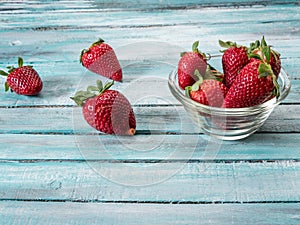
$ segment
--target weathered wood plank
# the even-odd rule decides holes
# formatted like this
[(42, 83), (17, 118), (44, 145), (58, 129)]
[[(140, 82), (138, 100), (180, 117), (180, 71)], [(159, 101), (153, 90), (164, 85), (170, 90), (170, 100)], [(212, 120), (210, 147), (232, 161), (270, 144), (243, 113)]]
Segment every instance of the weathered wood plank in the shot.
[[(7, 54), (2, 57), (10, 63), (15, 55), (22, 53), (29, 56), (42, 54), (50, 60), (61, 59), (65, 59), (65, 52), (78, 50), (74, 59), (77, 60), (81, 49), (87, 47), (87, 43), (93, 41), (100, 35), (109, 42), (116, 48), (126, 44), (125, 40), (132, 43), (140, 41), (151, 40), (175, 43), (185, 48), (190, 48), (191, 43), (196, 39), (200, 39), (201, 47), (204, 51), (208, 51), (213, 54), (219, 50), (217, 43), (218, 39), (229, 39), (240, 42), (243, 44), (258, 39), (263, 35), (277, 48), (285, 54), (288, 46), (293, 48), (288, 48), (289, 54), (282, 55), (290, 58), (292, 53), (294, 57), (298, 57), (296, 49), (292, 46), (297, 46), (299, 42), (299, 7), (291, 5), (284, 7), (259, 7), (254, 10), (250, 8), (234, 9), (225, 9), (213, 8), (208, 10), (196, 9), (188, 11), (189, 17), (186, 16), (186, 10), (146, 12), (147, 14), (133, 11), (123, 12), (75, 12), (77, 20), (71, 20), (69, 13), (51, 11), (47, 13), (26, 14), (17, 16), (14, 14), (5, 16), (0, 22), (2, 29), (0, 47), (4, 46), (7, 50)], [(78, 25), (78, 19), (85, 22), (83, 26)], [(286, 43), (281, 49), (280, 42)], [(13, 45), (8, 48), (8, 44)], [(58, 55), (63, 51), (64, 54)]]
[[(172, 10), (172, 7), (168, 10), (163, 11), (159, 9), (146, 12), (142, 12), (138, 10), (123, 10), (119, 11), (97, 10), (75, 10), (66, 11), (54, 10), (46, 10), (41, 13), (36, 11), (25, 13), (20, 13), (9, 11), (2, 11), (2, 16), (12, 20), (0, 20), (4, 30), (32, 30), (36, 31), (59, 30), (85, 29), (106, 28), (115, 28), (154, 27), (161, 27), (173, 25), (188, 25), (188, 20), (192, 26), (198, 21), (202, 21), (204, 25), (220, 26), (238, 25), (244, 23), (250, 23), (260, 24), (264, 26), (272, 26), (272, 24), (264, 24), (272, 21), (274, 24), (278, 24), (294, 22), (299, 22), (298, 7), (294, 5), (282, 5), (265, 7), (264, 6), (256, 7), (254, 11), (252, 8), (235, 8), (229, 7), (223, 8), (217, 7), (206, 9), (200, 7), (189, 9)], [(79, 24), (74, 20), (67, 17), (74, 14), (78, 16), (78, 20), (83, 22)], [(203, 14), (200, 18), (196, 16), (196, 12)], [(291, 15), (288, 17), (275, 17), (279, 15)], [(189, 14), (189, 19), (183, 14)], [(33, 19), (40, 19), (40, 23)], [(220, 18), (213, 16), (218, 14)], [(254, 17), (259, 14), (262, 17)], [(100, 19), (95, 17), (101, 15)], [(152, 16), (158, 16), (154, 19)], [(228, 14), (231, 13), (233, 17)], [(14, 16), (16, 13), (18, 16)]]
[[(69, 19), (70, 15), (65, 13), (55, 13), (17, 16), (11, 15), (5, 15), (0, 24), (2, 28), (1, 33), (2, 38), (1, 45), (10, 44), (15, 48), (26, 47), (27, 45), (38, 46), (40, 51), (50, 51), (59, 46), (59, 44), (65, 39), (65, 48), (75, 42), (80, 46), (79, 51), (87, 45), (87, 41), (100, 35), (106, 40), (110, 42), (115, 48), (123, 45), (125, 40), (133, 42), (149, 40), (166, 41), (166, 42), (179, 44), (185, 47), (189, 47), (192, 42), (199, 38), (201, 42), (210, 40), (215, 46), (219, 38), (225, 39), (229, 38), (246, 44), (259, 38), (263, 35), (277, 48), (279, 41), (299, 39), (299, 7), (271, 7), (269, 8), (258, 8), (254, 11), (250, 9), (213, 9), (204, 11), (200, 9), (187, 11), (186, 10), (178, 11), (154, 12), (145, 14), (138, 12), (127, 12), (105, 13), (101, 12), (89, 13), (77, 13), (78, 20), (85, 22), (81, 25), (75, 21)], [(33, 35), (35, 36), (35, 40), (29, 39)], [(120, 34), (126, 32), (126, 36)], [(189, 17), (185, 17), (188, 12)], [(205, 45), (200, 45), (205, 49)]]
[[(21, 16), (7, 15), (0, 22), (3, 27), (16, 29), (16, 31), (2, 30), (0, 46), (7, 50), (0, 63), (4, 66), (15, 63), (16, 57), (22, 54), (38, 68), (45, 83), (44, 90), (39, 98), (30, 98), (22, 96), (14, 96), (1, 95), (0, 99), (3, 106), (34, 104), (43, 105), (51, 104), (70, 105), (69, 96), (75, 93), (78, 82), (86, 72), (78, 63), (78, 56), (82, 48), (86, 47), (87, 40), (95, 38), (99, 35), (99, 28), (116, 48), (119, 57), (124, 66), (137, 57), (141, 60), (154, 60), (144, 71), (145, 65), (132, 66), (124, 70), (124, 83), (154, 75), (166, 79), (171, 67), (160, 64), (158, 68), (155, 64), (159, 61), (167, 62), (176, 65), (180, 49), (188, 49), (196, 37), (200, 37), (201, 47), (205, 52), (217, 53), (219, 49), (216, 43), (219, 38), (226, 39), (233, 39), (244, 43), (258, 38), (262, 33), (270, 39), (272, 44), (283, 54), (283, 65), (291, 75), (292, 79), (298, 79), (299, 64), (297, 46), (299, 42), (298, 34), (299, 14), (299, 8), (291, 5), (283, 7), (257, 7), (254, 14), (265, 16), (250, 16), (253, 12), (252, 8), (232, 9), (224, 9), (214, 8), (205, 11), (202, 17), (198, 17), (200, 9), (189, 10), (190, 17), (186, 18), (186, 10), (177, 10), (173, 13), (156, 11), (147, 13), (147, 17), (141, 12), (114, 12), (113, 17), (120, 18), (116, 20), (106, 20), (103, 27), (97, 27), (100, 18), (107, 18), (108, 14), (101, 15), (104, 12), (92, 12), (97, 16), (91, 17), (90, 12), (75, 12), (84, 21), (89, 21), (89, 26), (79, 27), (77, 21), (66, 19), (70, 16), (65, 12), (58, 12), (54, 17), (55, 9), (43, 15), (35, 11), (35, 16), (25, 14)], [(137, 48), (136, 52), (128, 54), (128, 49), (133, 49), (133, 43), (149, 40), (161, 41), (156, 49), (151, 45), (152, 52), (147, 51), (147, 58), (145, 55), (139, 56), (141, 49)], [(289, 97), (291, 103), (298, 102), (299, 88), (298, 81), (292, 80), (293, 88)], [(184, 40), (176, 49), (163, 53), (170, 45), (166, 43), (178, 43), (180, 39)], [(40, 26), (41, 20), (34, 17), (42, 17), (44, 29), (39, 29), (33, 25), (35, 20)], [(23, 23), (31, 27), (29, 31), (24, 29)], [(233, 32), (227, 32), (230, 25)], [(155, 18), (155, 21), (150, 21), (148, 17)], [(0, 81), (0, 86), (4, 84), (4, 79)], [(126, 37), (117, 35), (127, 33)], [(46, 23), (51, 23), (48, 30)], [(243, 31), (234, 27), (247, 29)], [(285, 39), (280, 35), (284, 33)], [(164, 42), (164, 48), (160, 48)], [(235, 30), (240, 31), (237, 35)], [(253, 35), (254, 29), (257, 33)], [(18, 36), (18, 39), (11, 39)], [(151, 26), (146, 25), (151, 22)], [(58, 101), (57, 96), (61, 96)], [(179, 28), (182, 32), (178, 33)], [(269, 34), (266, 32), (274, 32)]]
[[(298, 1), (261, 1), (231, 0), (226, 2), (218, 0), (204, 1), (188, 0), (150, 1), (118, 0), (113, 2), (104, 0), (88, 1), (34, 1), (0, 1), (1, 49), (6, 49), (6, 54), (1, 56), (0, 67), (15, 63), (16, 57), (21, 55), (41, 72), (45, 87), (40, 96), (32, 98), (7, 94), (0, 94), (0, 216), (1, 224), (105, 224), (109, 223), (144, 224), (262, 224), (297, 224), (299, 217), (300, 154), (298, 148), (300, 142), (299, 97), (300, 90), (299, 36), (300, 17)], [(259, 132), (246, 139), (235, 142), (212, 141), (193, 127), (183, 109), (168, 91), (166, 79), (171, 67), (176, 65), (180, 49), (189, 49), (192, 42), (199, 38), (202, 51), (218, 54), (217, 39), (234, 40), (242, 44), (259, 38), (263, 35), (282, 53), (283, 65), (292, 76), (292, 90), (285, 103), (277, 108)], [(132, 138), (99, 135), (83, 121), (80, 111), (69, 98), (80, 87), (93, 81), (96, 77), (90, 78), (78, 62), (79, 52), (100, 35), (115, 47), (126, 74), (123, 83), (116, 86), (128, 96), (134, 105), (138, 123), (138, 134)], [(145, 87), (138, 95), (130, 90), (131, 85), (144, 78)], [(166, 51), (167, 43), (176, 43), (176, 47)], [(152, 46), (143, 51), (147, 41), (152, 41)], [(129, 52), (134, 43), (137, 51)], [(4, 79), (0, 79), (0, 86), (4, 84)], [(144, 45), (135, 45), (140, 41)], [(29, 121), (28, 115), (34, 115)]]
[(122, 138), (113, 136), (67, 135), (41, 135), (19, 134), (0, 134), (0, 160), (5, 161), (16, 160), (14, 161), (33, 160), (58, 160), (73, 161), (95, 160), (112, 161), (117, 160), (138, 161), (157, 161), (161, 160), (170, 161), (186, 160), (197, 161), (227, 162), (246, 161), (291, 160), (300, 160), (300, 153), (299, 148), (300, 138), (300, 134), (267, 134), (257, 133), (246, 139), (238, 141), (220, 141), (212, 139), (207, 136), (194, 134), (174, 135), (160, 134), (138, 135), (134, 138)]
[(194, 224), (237, 224), (241, 225), (246, 224), (262, 224), (293, 225), (298, 224), (299, 220), (299, 204), (286, 204), (282, 203), (278, 204), (216, 204), (218, 205), (211, 204), (207, 205), (191, 204), (186, 205), (178, 204), (130, 204), (118, 203), (120, 204), (110, 203), (103, 204), (97, 203), (84, 203), (56, 202), (28, 202), (0, 201), (0, 215), (2, 224), (8, 224), (21, 225), (26, 224), (37, 225), (41, 224), (48, 225), (53, 225), (70, 224), (74, 225), (91, 224), (122, 224), (131, 225), (141, 224), (150, 225), (163, 224), (177, 225)]
[[(242, 34), (229, 34), (225, 31), (221, 31), (221, 35), (216, 33), (208, 33), (210, 29), (215, 30), (219, 30), (219, 28), (209, 28), (205, 36), (198, 34), (201, 30), (194, 26), (184, 26), (184, 31), (176, 35), (176, 25), (160, 29), (156, 28), (150, 28), (104, 29), (92, 31), (81, 30), (69, 31), (45, 31), (38, 33), (38, 36), (33, 43), (31, 36), (37, 36), (36, 32), (29, 31), (9, 32), (2, 32), (1, 35), (0, 47), (6, 49), (6, 54), (1, 57), (0, 67), (4, 68), (8, 65), (16, 64), (17, 56), (23, 56), (26, 61), (31, 63), (41, 70), (45, 69), (45, 73), (50, 75), (59, 73), (63, 74), (83, 69), (79, 63), (79, 56), (82, 49), (86, 48), (94, 41), (101, 37), (113, 46), (122, 64), (127, 61), (140, 59), (141, 60), (152, 60), (155, 62), (164, 62), (171, 63), (176, 65), (178, 61), (180, 52), (190, 50), (192, 43), (196, 40), (200, 40), (200, 49), (204, 52), (214, 55), (220, 55), (219, 50), (221, 49), (218, 44), (219, 39), (236, 41), (241, 44), (247, 45), (255, 40), (260, 39), (263, 34), (269, 43), (275, 46), (276, 50), (281, 52), (283, 66), (292, 74), (297, 71), (299, 65), (297, 48), (299, 39), (297, 34), (292, 34), (287, 38), (283, 40), (281, 36), (270, 34), (269, 35), (264, 32), (254, 34), (250, 32)], [(121, 38), (119, 33), (124, 33), (129, 34), (125, 37)], [(295, 73), (295, 77), (299, 77), (298, 73)], [(183, 27), (178, 27), (178, 29), (183, 29)], [(293, 27), (290, 29), (298, 29)], [(230, 29), (226, 28), (227, 32)], [(63, 69), (68, 67), (68, 70)], [(18, 37), (17, 39), (11, 37)], [(143, 53), (145, 50), (147, 54)]]
[[(84, 120), (82, 115), (81, 108), (77, 107), (61, 107), (34, 107), (25, 108), (21, 107), (13, 108), (0, 108), (0, 133), (13, 133), (17, 134), (22, 133), (34, 133), (49, 134), (53, 133), (64, 134), (97, 134), (99, 133), (88, 125)], [(175, 133), (179, 134), (184, 133), (196, 134), (201, 133), (193, 124), (182, 106), (171, 105), (161, 106), (150, 105), (148, 106), (141, 105), (134, 107), (137, 123), (137, 132), (142, 134), (145, 133)], [(299, 105), (279, 105), (273, 112), (261, 129), (261, 132), (280, 132), (300, 132)], [(29, 120), (28, 119), (28, 115), (34, 115)]]
[[(94, 85), (97, 79), (101, 79), (105, 82), (108, 81), (97, 75), (88, 75), (84, 72), (73, 75), (74, 74), (51, 76), (43, 75), (44, 86), (42, 92), (37, 96), (24, 96), (2, 91), (0, 95), (0, 107), (42, 106), (46, 107), (55, 105), (68, 107), (77, 105), (69, 97), (74, 96), (76, 91), (80, 90), (84, 90), (90, 85)], [(132, 105), (143, 105), (147, 104), (156, 105), (166, 105), (181, 104), (178, 100), (174, 98), (169, 90), (168, 83), (168, 76), (172, 68), (171, 66), (167, 67), (157, 67), (152, 70), (148, 67), (131, 67), (129, 71), (133, 71), (137, 68), (141, 69), (143, 68), (146, 70), (138, 70), (141, 72), (127, 73), (124, 76), (124, 82), (115, 84), (112, 88), (121, 92), (128, 98)], [(300, 96), (300, 79), (296, 79), (292, 81), (292, 87), (288, 96), (284, 101), (285, 104), (300, 104), (299, 94)], [(0, 82), (0, 87), (4, 87), (5, 79), (1, 79)]]
[(255, 6), (278, 5), (287, 5), (292, 4), (297, 5), (298, 1), (296, 0), (281, 1), (279, 0), (260, 0), (256, 1), (242, 0), (229, 0), (225, 2), (220, 0), (203, 0), (200, 2), (196, 0), (189, 0), (184, 2), (176, 0), (170, 0), (166, 2), (158, 0), (144, 1), (142, 2), (134, 0), (119, 1), (109, 1), (105, 0), (99, 1), (100, 0), (90, 1), (64, 1), (60, 2), (56, 1), (51, 1), (43, 2), (34, 0), (36, 1), (25, 2), (21, 1), (5, 1), (0, 3), (0, 12), (2, 11), (6, 13), (25, 13), (36, 13), (48, 11), (58, 11), (67, 12), (76, 10), (80, 11), (93, 10), (100, 10), (104, 11), (115, 10), (147, 10), (147, 11), (155, 9), (163, 10), (164, 9), (186, 9), (193, 8), (216, 7), (251, 7)]
[(186, 163), (182, 162), (174, 163), (135, 163), (95, 161), (83, 162), (43, 161), (36, 161), (21, 162), (10, 161), (1, 163), (0, 184), (0, 195), (2, 200), (14, 199), (26, 200), (93, 201), (107, 202), (120, 201), (188, 202), (206, 202), (210, 203), (217, 202), (221, 203), (246, 202), (300, 202), (300, 197), (299, 187), (300, 183), (300, 161), (294, 161), (245, 162), (227, 163)]

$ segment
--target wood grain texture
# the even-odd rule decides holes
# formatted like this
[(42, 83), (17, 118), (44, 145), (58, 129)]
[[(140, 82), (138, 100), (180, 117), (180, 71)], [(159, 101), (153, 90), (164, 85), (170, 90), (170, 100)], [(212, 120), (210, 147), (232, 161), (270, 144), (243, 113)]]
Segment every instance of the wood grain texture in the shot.
[[(38, 12), (44, 8), (39, 6), (37, 10), (33, 10), (28, 13), (23, 13), (16, 17), (11, 11), (5, 10), (0, 24), (2, 28), (0, 47), (5, 46), (9, 54), (3, 56), (3, 62), (10, 63), (16, 61), (12, 58), (21, 54), (28, 57), (30, 61), (53, 61), (78, 60), (81, 49), (85, 48), (100, 35), (116, 49), (130, 43), (134, 43), (142, 41), (161, 41), (177, 45), (187, 49), (196, 39), (200, 40), (201, 49), (212, 54), (217, 53), (220, 49), (217, 43), (218, 39), (233, 40), (246, 44), (250, 41), (254, 41), (264, 35), (279, 51), (283, 53), (283, 57), (298, 57), (296, 49), (289, 46), (299, 46), (299, 8), (293, 4), (281, 6), (259, 6), (254, 9), (229, 7), (224, 8), (214, 7), (207, 9), (198, 8), (194, 9), (170, 10), (144, 12), (136, 11), (124, 8), (115, 12), (108, 12), (100, 10), (90, 11), (78, 10), (71, 7), (66, 11), (44, 9), (43, 13)], [(70, 19), (70, 14), (78, 19), (83, 24), (78, 24), (76, 20)], [(120, 32), (127, 35), (118, 35)], [(85, 7), (91, 7), (88, 3)]]
[(230, 204), (205, 205), (187, 204), (144, 204), (106, 203), (108, 204), (92, 203), (48, 202), (23, 202), (5, 201), (0, 203), (0, 214), (3, 224), (29, 224), (33, 225), (46, 224), (59, 225), (63, 224), (70, 225), (95, 224), (124, 224), (125, 220), (127, 225), (144, 224), (149, 225), (168, 224), (172, 225), (177, 224), (181, 225), (190, 224), (234, 224), (238, 225), (253, 224), (296, 225), (299, 221), (299, 204), (241, 204), (236, 205)]
[[(0, 118), (0, 133), (5, 134), (5, 133), (26, 134), (26, 133), (49, 134), (53, 133), (58, 134), (99, 134), (99, 132), (90, 127), (83, 118), (81, 108), (77, 107), (61, 107), (32, 107), (0, 108), (1, 115)], [(138, 105), (133, 108), (136, 116), (137, 124), (137, 132), (141, 134), (165, 134), (169, 133), (186, 134), (184, 133), (197, 134), (202, 133), (200, 129), (195, 126), (183, 107), (179, 105), (154, 105)], [(298, 133), (300, 129), (299, 105), (279, 105), (272, 113), (259, 132), (283, 133), (281, 132), (292, 133)], [(35, 114), (30, 120), (27, 119), (29, 114)]]
[(55, 201), (59, 200), (68, 201), (83, 201), (116, 202), (120, 201), (155, 202), (167, 202), (206, 203), (211, 204), (215, 202), (219, 203), (282, 202), (300, 202), (299, 190), (300, 180), (295, 178), (300, 174), (300, 161), (273, 161), (261, 163), (244, 162), (228, 163), (218, 163), (202, 162), (198, 163), (180, 162), (153, 162), (143, 163), (99, 161), (76, 162), (54, 161), (22, 162), (8, 161), (1, 163), (0, 186), (2, 200), (18, 199), (23, 200), (36, 200)]
[[(0, 70), (17, 62), (17, 56), (23, 56), (25, 64), (33, 65), (39, 72), (44, 82), (44, 88), (40, 95), (35, 97), (19, 96), (13, 93), (0, 93), (0, 224), (189, 224), (299, 224), (300, 180), (300, 116), (299, 111), (300, 71), (300, 8), (299, 1), (261, 0), (256, 1), (242, 0), (207, 0), (201, 1), (157, 0), (151, 1), (121, 0), (45, 1), (32, 0), (28, 1), (0, 1), (0, 48), (2, 52), (0, 59)], [(232, 40), (245, 45), (263, 36), (281, 53), (282, 65), (290, 76), (292, 85), (289, 96), (273, 112), (262, 128), (250, 137), (239, 141), (218, 141), (205, 135), (191, 123), (184, 109), (169, 91), (167, 81), (169, 73), (177, 64), (180, 52), (189, 50), (195, 40), (200, 40), (200, 49), (215, 56), (220, 56), (218, 40)], [(136, 136), (129, 138), (100, 134), (88, 126), (82, 118), (81, 111), (70, 99), (76, 91), (94, 83), (101, 77), (87, 71), (79, 63), (80, 52), (101, 36), (114, 47), (123, 68), (124, 78), (122, 83), (116, 83), (114, 87), (126, 95), (134, 107), (138, 126)], [(221, 68), (220, 58), (212, 58), (210, 62), (216, 67)], [(4, 86), (5, 78), (0, 78), (0, 87)]]
[[(260, 161), (277, 160), (300, 160), (300, 153), (298, 149), (300, 134), (265, 134), (257, 133), (247, 139), (236, 142), (217, 141), (204, 135), (170, 135), (140, 135), (133, 140), (108, 136), (102, 137), (86, 135), (75, 136), (69, 135), (60, 135), (10, 134), (0, 135), (1, 149), (0, 160), (4, 162), (7, 161), (56, 160), (73, 161), (96, 160), (104, 161), (109, 160), (147, 161), (147, 162), (164, 160), (169, 161), (183, 160), (188, 159), (192, 161), (208, 161), (223, 162), (250, 161), (260, 163)], [(180, 141), (182, 137), (186, 141)], [(285, 142), (288, 138), (289, 142)]]
[[(25, 108), (30, 107), (35, 108), (48, 107), (72, 107), (76, 105), (70, 98), (75, 95), (76, 91), (81, 90), (86, 90), (86, 87), (90, 85), (94, 85), (97, 79), (103, 79), (99, 76), (93, 76), (92, 79), (88, 79), (71, 81), (60, 80), (63, 78), (52, 77), (54, 78), (48, 77), (44, 79), (44, 88), (40, 94), (40, 95), (33, 97), (18, 95), (14, 93), (1, 93), (0, 98), (0, 111), (4, 110), (5, 108), (18, 107), (23, 107)], [(120, 84), (115, 84), (112, 89), (118, 90), (124, 94), (134, 106), (147, 105), (157, 106), (164, 105), (178, 105), (181, 103), (173, 97), (170, 92), (168, 86), (168, 74), (167, 70), (163, 75), (166, 77), (160, 77), (155, 74), (144, 72), (143, 77), (138, 76), (125, 79), (124, 83)], [(282, 103), (285, 104), (298, 105), (300, 92), (300, 80), (297, 79), (292, 82), (292, 87), (288, 96)], [(139, 93), (135, 92), (137, 84), (140, 86)], [(1, 81), (0, 86), (4, 85), (5, 80)], [(90, 77), (90, 75), (84, 76), (85, 78)]]

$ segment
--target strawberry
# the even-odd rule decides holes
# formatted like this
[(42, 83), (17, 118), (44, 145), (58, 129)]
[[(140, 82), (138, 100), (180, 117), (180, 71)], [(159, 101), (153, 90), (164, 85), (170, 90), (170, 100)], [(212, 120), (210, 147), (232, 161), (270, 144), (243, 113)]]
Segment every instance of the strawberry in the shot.
[(228, 89), (222, 82), (216, 79), (203, 79), (201, 75), (200, 77), (198, 73), (199, 78), (197, 82), (192, 86), (190, 86), (186, 87), (186, 95), (188, 96), (195, 101), (199, 102), (199, 103), (214, 107), (221, 107), (223, 103), (225, 97), (227, 93)]
[(227, 108), (236, 108), (249, 107), (257, 105), (262, 103), (269, 99), (273, 95), (277, 97), (279, 96), (279, 86), (276, 77), (273, 72), (270, 65), (257, 59), (256, 59), (246, 65), (241, 71), (230, 88), (226, 96), (222, 107)]
[(132, 108), (129, 102), (125, 96), (121, 93), (115, 90), (108, 90), (113, 85), (113, 81), (103, 86), (101, 81), (97, 81), (97, 86), (89, 86), (86, 91), (80, 91), (76, 92), (75, 96), (70, 98), (78, 104), (76, 105), (82, 106), (82, 110), (83, 116), (87, 123), (95, 129), (108, 134), (125, 135), (135, 135), (136, 123), (135, 116)]
[(265, 40), (264, 36), (263, 35), (261, 42), (258, 40), (255, 42), (250, 44), (250, 54), (249, 54), (251, 58), (250, 61), (252, 61), (255, 59), (259, 59), (271, 65), (273, 72), (277, 78), (278, 78), (281, 68), (281, 63), (280, 54), (276, 51), (272, 49), (272, 46), (268, 45)]
[(247, 52), (247, 48), (244, 46), (236, 45), (238, 44), (229, 41), (225, 42), (219, 40), (219, 44), (222, 48), (223, 46), (227, 50), (223, 51), (222, 60), (222, 65), (225, 79), (224, 80), (225, 85), (229, 88), (232, 84), (237, 76), (241, 70), (249, 61), (248, 55)]
[(7, 68), (9, 69), (8, 73), (2, 70), (0, 71), (0, 75), (7, 76), (7, 79), (5, 83), (5, 91), (8, 91), (10, 89), (14, 92), (21, 95), (36, 95), (42, 90), (43, 84), (43, 83), (39, 75), (36, 70), (34, 70), (32, 66), (23, 66), (23, 60), (20, 56), (18, 59), (18, 68), (14, 68), (13, 66), (8, 66)]
[(205, 72), (207, 67), (206, 57), (205, 54), (201, 53), (198, 49), (199, 42), (197, 41), (193, 43), (192, 48), (192, 52), (190, 52), (182, 53), (181, 57), (178, 63), (178, 82), (179, 86), (183, 89), (185, 89), (185, 87), (193, 85), (198, 78), (194, 75), (195, 71), (198, 70), (202, 75), (206, 73)]
[(84, 67), (85, 67), (89, 70), (95, 73), (116, 81), (121, 81), (122, 79), (122, 69), (115, 53), (112, 47), (101, 39), (98, 40), (98, 41), (94, 43), (87, 49), (82, 50), (80, 58), (80, 61)]

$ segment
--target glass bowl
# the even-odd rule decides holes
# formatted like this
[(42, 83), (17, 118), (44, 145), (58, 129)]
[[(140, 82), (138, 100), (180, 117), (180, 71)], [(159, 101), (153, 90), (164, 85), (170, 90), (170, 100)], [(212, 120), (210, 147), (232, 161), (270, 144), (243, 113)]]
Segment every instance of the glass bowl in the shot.
[(255, 132), (263, 125), (275, 107), (281, 103), (287, 96), (291, 86), (289, 77), (285, 70), (282, 68), (278, 78), (278, 82), (280, 86), (280, 94), (279, 99), (273, 98), (262, 104), (251, 107), (239, 108), (220, 108), (207, 106), (194, 101), (186, 96), (184, 91), (179, 87), (177, 77), (177, 68), (170, 72), (168, 83), (171, 92), (179, 102), (181, 102), (188, 114), (192, 118), (193, 122), (201, 128), (203, 132), (218, 139), (227, 140), (236, 140), (245, 138)]

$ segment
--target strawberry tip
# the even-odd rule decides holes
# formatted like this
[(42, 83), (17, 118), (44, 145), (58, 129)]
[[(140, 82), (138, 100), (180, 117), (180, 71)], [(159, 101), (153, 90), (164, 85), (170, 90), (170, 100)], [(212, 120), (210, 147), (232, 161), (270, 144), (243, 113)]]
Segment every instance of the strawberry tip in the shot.
[(135, 135), (136, 131), (136, 129), (134, 128), (130, 128), (128, 131), (128, 135), (132, 135), (131, 136)]

